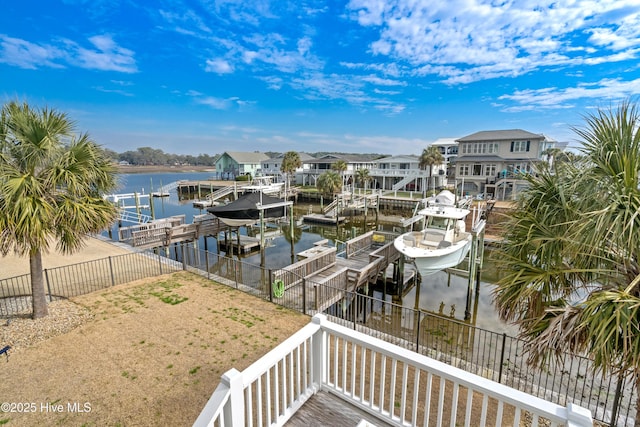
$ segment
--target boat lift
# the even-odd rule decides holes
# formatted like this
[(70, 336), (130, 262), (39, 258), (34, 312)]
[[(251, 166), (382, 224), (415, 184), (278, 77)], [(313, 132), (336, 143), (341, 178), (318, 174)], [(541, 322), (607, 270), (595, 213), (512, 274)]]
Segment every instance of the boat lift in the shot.
[[(141, 223), (147, 222), (155, 218), (153, 204), (150, 199), (151, 195), (134, 192), (135, 193), (128, 193), (104, 195), (103, 198), (116, 206), (119, 212), (119, 220), (124, 222)], [(143, 214), (141, 209), (146, 209), (150, 210), (150, 215)]]

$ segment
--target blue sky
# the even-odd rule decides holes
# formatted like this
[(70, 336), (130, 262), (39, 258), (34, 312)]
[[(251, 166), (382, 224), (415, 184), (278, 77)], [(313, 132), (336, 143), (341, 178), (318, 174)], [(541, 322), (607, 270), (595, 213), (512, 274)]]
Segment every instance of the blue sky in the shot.
[(478, 131), (519, 128), (576, 145), (572, 126), (583, 126), (584, 116), (640, 94), (640, 0), (523, 0), (353, 0), (349, 1), (279, 0), (203, 0), (138, 2), (133, 0), (4, 1), (0, 18), (0, 96), (3, 102), (17, 99), (38, 107), (46, 106), (67, 112), (81, 131), (87, 131), (97, 142), (120, 153), (147, 145), (175, 154), (214, 154), (226, 151), (334, 151), (356, 153), (417, 154), (437, 138), (459, 138)]

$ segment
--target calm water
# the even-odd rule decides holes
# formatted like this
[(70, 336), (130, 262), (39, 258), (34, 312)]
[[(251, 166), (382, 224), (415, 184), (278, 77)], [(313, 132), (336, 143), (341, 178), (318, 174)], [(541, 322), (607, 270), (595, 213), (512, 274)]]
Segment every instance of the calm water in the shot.
[[(467, 279), (443, 272), (439, 272), (424, 278), (421, 285), (418, 306), (422, 309), (454, 317), (460, 320), (464, 319), (467, 296)], [(120, 177), (121, 188), (116, 193), (127, 193), (136, 192), (148, 194), (161, 186), (180, 180), (205, 180), (213, 176), (210, 172), (183, 173), (123, 174)], [(327, 238), (332, 246), (337, 239), (346, 240), (353, 234), (361, 233), (365, 228), (361, 223), (347, 223), (339, 228), (332, 226), (304, 225), (296, 230), (293, 250), (294, 254), (310, 248), (319, 240)], [(492, 304), (491, 292), (494, 285), (482, 281), (479, 294), (471, 308), (473, 322), (479, 327), (498, 332), (506, 332), (515, 336), (516, 329), (500, 321)], [(153, 204), (156, 218), (163, 218), (175, 215), (185, 215), (187, 224), (193, 222), (193, 216), (206, 213), (206, 211), (194, 208), (191, 200), (178, 200), (177, 192), (173, 190), (167, 198), (150, 198)], [(289, 241), (279, 233), (279, 228), (273, 223), (266, 230), (274, 233), (275, 237), (269, 240), (265, 252), (266, 267), (275, 269), (283, 267), (292, 263), (292, 249)], [(406, 307), (416, 308), (416, 291), (414, 287), (404, 298), (402, 302)], [(294, 215), (296, 220), (308, 211), (309, 203), (295, 206)], [(260, 265), (261, 257), (259, 252), (241, 259), (246, 262)], [(208, 238), (208, 250), (216, 252), (215, 238)], [(258, 231), (256, 227), (252, 229), (241, 228), (241, 234), (252, 234)], [(113, 237), (117, 236), (117, 226), (113, 226)], [(199, 247), (204, 248), (204, 239), (200, 238)]]

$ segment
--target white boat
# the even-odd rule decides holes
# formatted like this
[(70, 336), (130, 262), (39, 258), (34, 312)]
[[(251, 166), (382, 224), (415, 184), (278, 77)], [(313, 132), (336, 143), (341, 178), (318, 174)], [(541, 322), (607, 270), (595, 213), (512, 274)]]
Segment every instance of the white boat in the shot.
[(254, 192), (261, 192), (265, 194), (272, 194), (279, 193), (284, 188), (285, 182), (278, 182), (280, 183), (273, 182), (273, 178), (269, 176), (265, 176), (263, 177), (257, 177), (248, 185), (243, 187), (245, 191)]
[(458, 207), (454, 204), (432, 204), (419, 211), (418, 215), (424, 217), (426, 226), (420, 231), (413, 231), (402, 234), (394, 240), (394, 245), (405, 257), (413, 259), (421, 274), (425, 276), (447, 268), (456, 266), (462, 262), (469, 252), (472, 241), (472, 234), (465, 231), (465, 219), (471, 210)]

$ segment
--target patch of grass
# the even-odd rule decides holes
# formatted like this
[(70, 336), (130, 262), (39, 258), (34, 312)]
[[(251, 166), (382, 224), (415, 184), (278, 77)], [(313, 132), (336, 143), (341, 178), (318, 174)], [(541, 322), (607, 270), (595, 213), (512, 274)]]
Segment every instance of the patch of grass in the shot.
[(155, 292), (154, 292), (150, 294), (154, 296), (155, 296), (163, 302), (172, 305), (176, 305), (188, 300), (188, 297), (182, 297), (176, 294), (163, 295), (163, 294)]
[(123, 377), (128, 378), (132, 380), (134, 380), (138, 377), (136, 375), (132, 375), (127, 371), (123, 371), (121, 374)]
[(199, 366), (197, 366), (189, 370), (189, 374), (193, 375), (197, 373), (200, 369), (201, 367)]
[(246, 310), (235, 307), (229, 307), (224, 310), (223, 315), (227, 318), (234, 321), (238, 322), (248, 327), (248, 328), (253, 327), (256, 323), (265, 321), (265, 319), (255, 315)]

